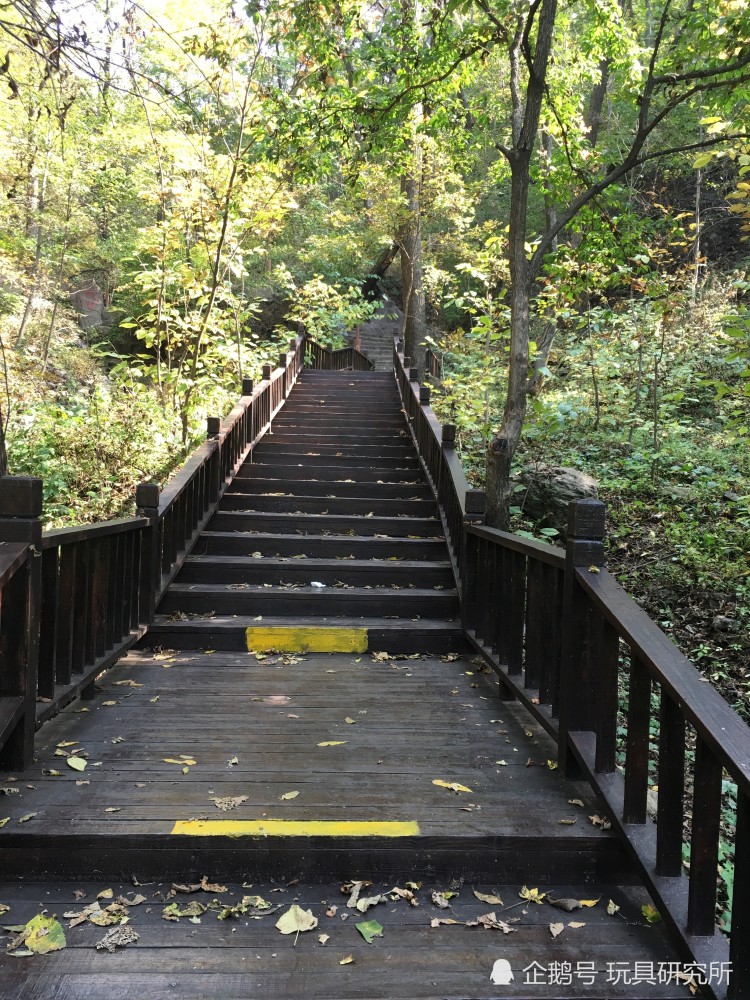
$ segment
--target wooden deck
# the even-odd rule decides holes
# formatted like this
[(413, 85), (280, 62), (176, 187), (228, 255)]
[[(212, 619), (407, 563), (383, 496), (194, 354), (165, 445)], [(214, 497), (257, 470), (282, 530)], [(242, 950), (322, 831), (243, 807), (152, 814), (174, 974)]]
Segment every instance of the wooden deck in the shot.
[[(518, 976), (509, 997), (559, 995), (524, 983), (521, 970), (533, 963), (593, 961), (599, 971), (595, 990), (579, 979), (558, 992), (561, 997), (684, 997), (685, 987), (606, 984), (607, 962), (675, 961), (658, 928), (648, 924), (639, 909), (648, 899), (631, 881), (618, 840), (590, 823), (598, 808), (584, 785), (566, 781), (548, 766), (555, 746), (518, 705), (499, 702), (496, 682), (472, 660), (426, 657), (380, 660), (371, 653), (318, 655), (133, 651), (108, 674), (92, 702), (75, 703), (42, 729), (35, 766), (6, 785), (19, 791), (0, 800), (10, 821), (0, 831), (4, 876), (0, 901), (12, 907), (3, 919), (21, 924), (43, 908), (59, 916), (87, 904), (103, 889), (147, 895), (148, 902), (131, 909), (131, 923), (141, 940), (115, 956), (92, 949), (106, 930), (88, 924), (68, 930), (68, 949), (55, 955), (2, 959), (0, 976), (14, 997), (315, 997), (489, 997), (499, 995), (488, 979), (495, 959), (507, 957)], [(196, 883), (203, 875), (227, 885), (227, 893), (199, 894), (204, 904), (217, 897), (228, 903), (256, 891), (276, 906), (298, 900), (318, 917), (320, 926), (294, 944), (275, 929), (276, 916), (228, 923), (207, 912), (198, 924), (162, 920), (163, 896), (171, 883)], [(353, 925), (366, 918), (347, 908), (339, 886), (358, 878), (377, 883), (366, 894), (423, 881), (416, 909), (401, 899), (367, 911), (384, 926), (383, 938), (367, 946)], [(523, 884), (559, 898), (599, 899), (598, 905), (571, 913), (518, 899)], [(514, 933), (451, 925), (429, 926), (435, 916), (466, 921), (493, 911), (513, 927)], [(460, 892), (445, 911), (430, 903), (432, 890), (449, 891), (454, 884)], [(481, 903), (472, 889), (499, 894), (504, 906)], [(248, 797), (229, 812), (221, 812), (214, 799)], [(87, 759), (85, 772), (67, 766), (65, 753)], [(468, 794), (433, 785), (435, 778), (473, 789)], [(383, 824), (404, 824), (404, 835), (383, 837)], [(553, 942), (548, 925), (559, 922), (566, 928)], [(326, 918), (324, 900), (340, 907), (335, 918)], [(610, 898), (622, 909), (612, 916), (605, 909)], [(76, 905), (72, 892), (83, 889), (87, 897)], [(350, 953), (355, 959), (351, 968), (338, 965)], [(324, 835), (309, 824), (331, 823)]]
[[(750, 998), (744, 898), (750, 896), (747, 730), (601, 568), (603, 512), (576, 505), (566, 552), (482, 526), (482, 493), (469, 487), (454, 449), (454, 427), (440, 427), (400, 349), (394, 352), (395, 380), (347, 348), (324, 361), (359, 371), (304, 371), (302, 337), (256, 387), (243, 383), (243, 397), (224, 423), (209, 419), (209, 437), (165, 490), (143, 483), (135, 519), (41, 534), (39, 480), (1, 481), (2, 531), (0, 638), (6, 681), (0, 697), (0, 905), (6, 927), (19, 926), (44, 909), (66, 923), (67, 948), (54, 954), (0, 957), (0, 998), (115, 999), (119, 997), (460, 998), (673, 998), (690, 995), (675, 973), (688, 960), (734, 966), (729, 991), (717, 972), (705, 996)], [(738, 782), (735, 888), (731, 949), (714, 929), (722, 767)], [(105, 890), (146, 896), (126, 912), (139, 941), (112, 955), (95, 949), (106, 928), (67, 919)], [(658, 824), (647, 816), (651, 683), (661, 687)], [(683, 877), (684, 752), (686, 726), (697, 732), (689, 880)], [(618, 669), (622, 643), (630, 649), (625, 769), (618, 768)], [(275, 917), (294, 901), (313, 911), (319, 926), (295, 939), (280, 935)], [(356, 880), (387, 897), (361, 916), (340, 889)], [(253, 888), (272, 908), (216, 919)], [(173, 901), (201, 901), (194, 919), (166, 920), (163, 908)], [(384, 934), (365, 944), (355, 925), (367, 918), (381, 922)], [(499, 958), (510, 963), (514, 981), (492, 984), (489, 974)], [(171, 898), (171, 885), (194, 885), (194, 892)], [(571, 911), (550, 904), (572, 899)]]

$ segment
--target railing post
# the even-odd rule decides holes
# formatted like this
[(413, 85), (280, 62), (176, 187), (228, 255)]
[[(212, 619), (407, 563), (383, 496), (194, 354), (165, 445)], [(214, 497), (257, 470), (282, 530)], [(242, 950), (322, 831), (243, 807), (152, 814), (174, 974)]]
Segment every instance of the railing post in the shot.
[(420, 405), (427, 406), (430, 404), (431, 391), (429, 386), (425, 385), (421, 385), (419, 392), (419, 399)]
[(144, 482), (136, 486), (136, 504), (138, 515), (148, 519), (149, 525), (144, 530), (144, 539), (141, 549), (140, 582), (139, 587), (139, 611), (138, 616), (139, 624), (150, 624), (154, 618), (157, 593), (161, 579), (161, 556), (159, 550), (158, 516), (159, 512), (159, 485), (154, 482)]
[(273, 369), (270, 364), (265, 364), (262, 368), (262, 376), (264, 381), (270, 381)]
[(206, 433), (207, 439), (214, 439), (219, 436), (221, 428), (221, 418), (214, 416), (208, 416), (206, 419)]
[(568, 776), (575, 777), (579, 770), (569, 748), (568, 733), (574, 731), (596, 731), (597, 685), (594, 673), (597, 666), (592, 657), (592, 630), (590, 626), (590, 605), (574, 578), (579, 567), (601, 568), (604, 563), (605, 504), (595, 498), (570, 502), (564, 578), (559, 703), (559, 748), (558, 759), (561, 767)]
[(414, 366), (415, 367), (409, 366), (409, 381), (419, 383), (419, 371), (418, 367)]
[(252, 396), (254, 388), (254, 383), (253, 379), (249, 378), (242, 378), (242, 395), (243, 397), (247, 396), (248, 397)]
[(7, 593), (3, 593), (3, 617), (0, 641), (0, 689), (3, 694), (23, 697), (23, 713), (5, 744), (0, 759), (0, 765), (8, 769), (19, 770), (29, 766), (33, 757), (36, 714), (37, 680), (40, 634), (41, 578), (41, 544), (42, 480), (34, 477), (1, 477), (0, 482), (0, 542), (24, 543), (28, 546), (26, 564), (6, 585)]

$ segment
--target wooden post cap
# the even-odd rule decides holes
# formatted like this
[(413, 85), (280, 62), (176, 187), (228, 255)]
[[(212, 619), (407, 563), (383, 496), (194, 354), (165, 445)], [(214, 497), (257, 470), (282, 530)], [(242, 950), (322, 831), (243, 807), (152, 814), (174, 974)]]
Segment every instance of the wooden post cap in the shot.
[(408, 356), (404, 356), (403, 363), (405, 371), (406, 369), (407, 371), (410, 367), (411, 363), (411, 358)]
[(265, 364), (262, 369), (263, 379), (266, 380), (270, 380), (272, 372), (272, 366), (269, 364)]
[(571, 501), (568, 508), (568, 538), (594, 540), (601, 541), (605, 535), (605, 518), (606, 508), (604, 502), (597, 499), (588, 498)]
[(154, 482), (144, 482), (137, 485), (135, 497), (137, 509), (157, 508), (159, 504), (160, 489), (158, 484)]
[(282, 369), (286, 367), (287, 363), (287, 353), (285, 352), (279, 355), (278, 367), (282, 368)]
[(453, 447), (455, 445), (456, 433), (456, 426), (452, 424), (443, 424), (441, 438), (443, 446)]
[(397, 350), (399, 353), (403, 352), (404, 347), (404, 343), (402, 339), (398, 338), (396, 342), (396, 346)]
[(478, 515), (484, 514), (486, 505), (486, 494), (484, 490), (478, 489), (467, 489), (465, 496), (465, 514)]
[(289, 350), (293, 352), (296, 351), (297, 343), (296, 338), (291, 338), (289, 342)]
[(253, 379), (249, 378), (242, 378), (242, 396), (251, 396), (253, 392), (254, 386)]
[(429, 405), (430, 401), (431, 391), (429, 386), (425, 385), (421, 385), (419, 392), (419, 400), (420, 404), (425, 405)]
[(206, 421), (207, 437), (212, 438), (216, 437), (219, 435), (221, 427), (221, 418), (214, 416), (208, 416)]
[(419, 368), (415, 366), (409, 368), (409, 378), (410, 382), (419, 382)]
[(43, 493), (43, 481), (40, 477), (17, 476), (5, 476), (0, 478), (0, 517), (38, 518), (42, 515)]

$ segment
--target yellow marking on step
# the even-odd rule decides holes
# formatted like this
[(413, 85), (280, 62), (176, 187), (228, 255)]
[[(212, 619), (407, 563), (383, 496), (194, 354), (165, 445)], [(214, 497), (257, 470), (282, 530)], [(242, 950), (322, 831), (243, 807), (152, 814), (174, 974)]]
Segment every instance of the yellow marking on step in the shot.
[(261, 651), (273, 649), (285, 652), (365, 652), (368, 648), (368, 629), (358, 628), (330, 627), (299, 627), (251, 626), (246, 629), (246, 642), (248, 651)]
[(418, 823), (414, 821), (346, 821), (284, 820), (270, 819), (253, 821), (245, 820), (218, 819), (214, 820), (199, 820), (177, 821), (171, 831), (173, 835), (242, 837), (249, 836), (314, 837), (401, 837), (418, 836), (420, 832)]

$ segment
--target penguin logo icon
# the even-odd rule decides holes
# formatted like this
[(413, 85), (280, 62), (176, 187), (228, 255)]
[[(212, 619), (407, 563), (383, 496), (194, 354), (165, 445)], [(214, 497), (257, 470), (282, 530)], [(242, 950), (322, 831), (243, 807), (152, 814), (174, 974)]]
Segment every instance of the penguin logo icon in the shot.
[(493, 984), (498, 985), (508, 985), (514, 980), (514, 976), (509, 961), (505, 959), (498, 959), (494, 963), (490, 979)]

